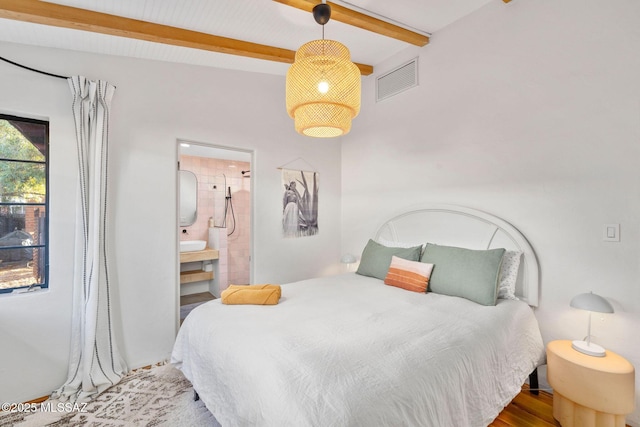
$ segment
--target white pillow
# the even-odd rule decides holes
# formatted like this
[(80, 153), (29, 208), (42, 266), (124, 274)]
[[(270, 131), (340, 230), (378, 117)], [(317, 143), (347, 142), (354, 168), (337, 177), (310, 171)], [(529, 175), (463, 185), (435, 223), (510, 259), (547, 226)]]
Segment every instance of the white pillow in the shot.
[(384, 238), (381, 237), (377, 239), (377, 243), (378, 243), (387, 247), (404, 248), (410, 248), (414, 247), (419, 246), (423, 247), (425, 245), (422, 243), (414, 243), (395, 241), (388, 240)]
[(520, 264), (523, 251), (505, 251), (503, 257), (499, 275), (498, 286), (498, 299), (508, 299), (515, 300), (519, 299), (515, 295), (515, 288)]

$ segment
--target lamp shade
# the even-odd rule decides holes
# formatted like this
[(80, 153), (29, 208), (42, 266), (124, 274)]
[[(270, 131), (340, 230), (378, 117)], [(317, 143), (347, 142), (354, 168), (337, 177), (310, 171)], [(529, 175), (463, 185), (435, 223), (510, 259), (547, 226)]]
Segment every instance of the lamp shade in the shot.
[(301, 46), (296, 53), (294, 62), (287, 72), (286, 85), (286, 108), (290, 117), (294, 119), (294, 125), (297, 132), (312, 137), (333, 137), (347, 134), (351, 128), (351, 120), (359, 114), (361, 94), (361, 77), (359, 69), (350, 60), (350, 53), (346, 46), (336, 41), (323, 39), (308, 42)]
[(594, 312), (607, 313), (614, 313), (614, 310), (611, 304), (604, 298), (591, 292), (577, 295), (571, 301), (569, 306), (580, 309)]
[(606, 352), (604, 348), (591, 342), (591, 312), (609, 313), (613, 313), (614, 310), (610, 303), (604, 298), (591, 292), (577, 295), (571, 300), (570, 305), (572, 307), (584, 310), (589, 311), (589, 320), (586, 341), (576, 340), (572, 341), (572, 348), (584, 354), (597, 357), (606, 357)]
[(342, 256), (340, 260), (341, 263), (347, 264), (351, 264), (356, 262), (357, 260), (356, 256), (350, 253), (342, 255)]

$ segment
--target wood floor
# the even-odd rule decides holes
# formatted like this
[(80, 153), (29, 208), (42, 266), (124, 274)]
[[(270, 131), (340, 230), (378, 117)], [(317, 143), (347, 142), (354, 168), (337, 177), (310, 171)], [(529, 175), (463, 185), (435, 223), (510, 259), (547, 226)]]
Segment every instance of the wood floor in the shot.
[(553, 398), (551, 394), (541, 390), (537, 396), (530, 393), (527, 385), (525, 384), (522, 391), (502, 412), (498, 417), (489, 427), (556, 427), (561, 425), (554, 420), (552, 407), (553, 403)]

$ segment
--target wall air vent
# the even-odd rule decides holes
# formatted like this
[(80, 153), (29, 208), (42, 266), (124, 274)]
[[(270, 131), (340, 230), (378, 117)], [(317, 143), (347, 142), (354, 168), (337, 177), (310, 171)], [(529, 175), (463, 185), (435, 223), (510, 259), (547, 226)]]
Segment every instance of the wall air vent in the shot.
[(376, 83), (376, 102), (380, 101), (390, 97), (410, 88), (414, 87), (418, 85), (418, 58), (415, 58), (410, 61), (378, 77)]

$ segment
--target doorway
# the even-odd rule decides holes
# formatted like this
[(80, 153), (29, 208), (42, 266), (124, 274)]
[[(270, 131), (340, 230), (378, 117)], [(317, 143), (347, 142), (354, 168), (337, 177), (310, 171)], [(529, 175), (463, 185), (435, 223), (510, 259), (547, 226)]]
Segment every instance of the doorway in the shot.
[(205, 280), (180, 284), (181, 319), (188, 314), (188, 309), (208, 300), (220, 297), (221, 292), (231, 284), (247, 284), (251, 283), (252, 221), (251, 169), (253, 153), (251, 151), (219, 146), (214, 146), (178, 139), (178, 148), (179, 170), (193, 172), (197, 181), (197, 203), (195, 219), (191, 225), (178, 225), (179, 240), (202, 240), (207, 242), (207, 248), (218, 250), (218, 258), (212, 261), (204, 261), (196, 266), (191, 263), (180, 263), (180, 272), (195, 268), (213, 272), (213, 278)]

